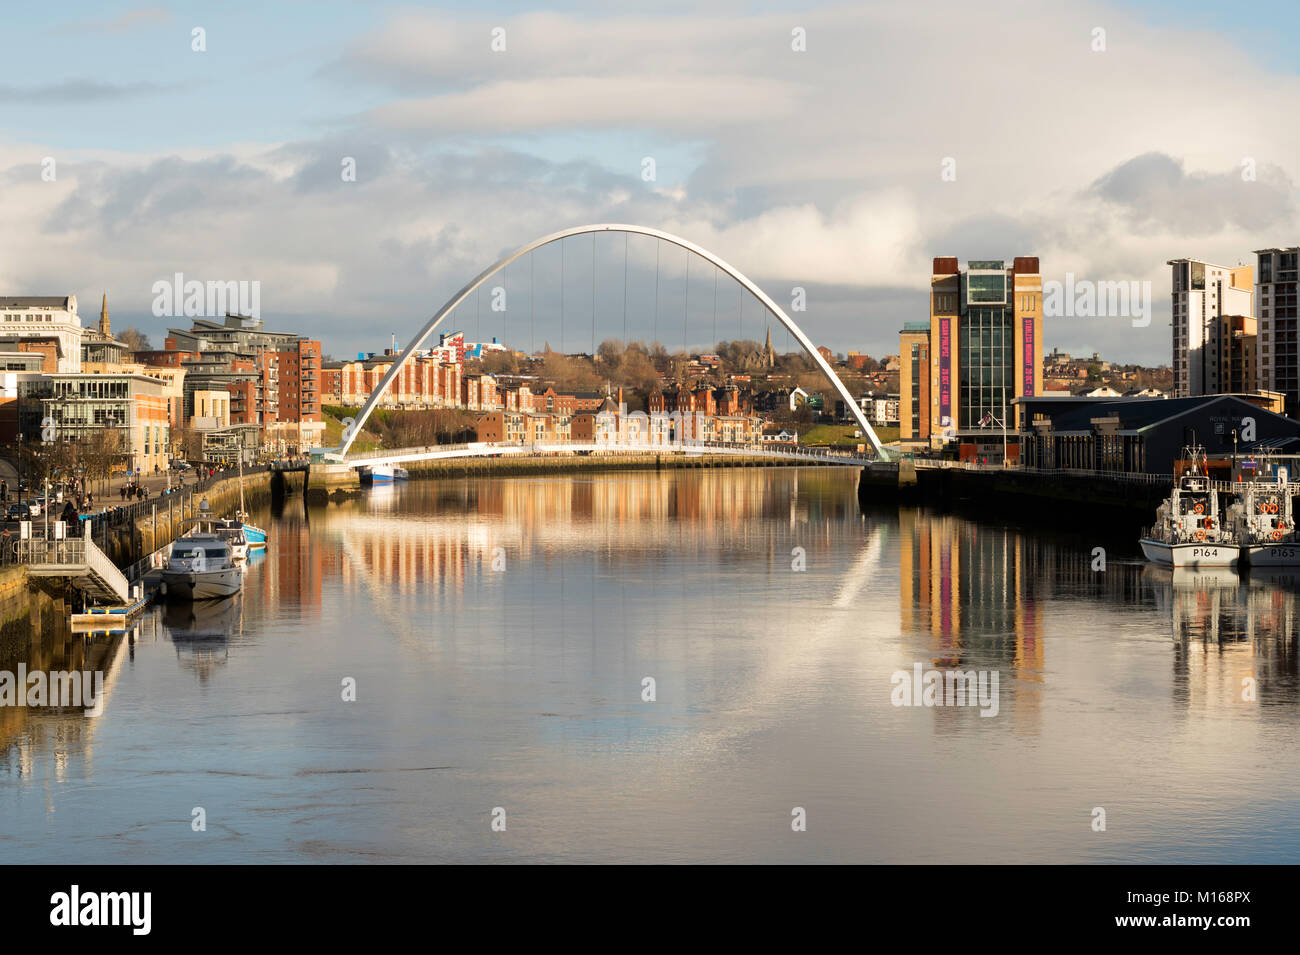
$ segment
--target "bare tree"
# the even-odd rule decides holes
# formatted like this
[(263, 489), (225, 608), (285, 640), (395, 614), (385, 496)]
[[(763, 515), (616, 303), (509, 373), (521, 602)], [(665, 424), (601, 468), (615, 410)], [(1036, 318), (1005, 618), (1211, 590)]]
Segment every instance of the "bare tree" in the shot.
[(122, 445), (120, 432), (114, 428), (105, 428), (98, 431), (83, 442), (81, 467), (87, 482), (87, 488), (92, 486), (103, 494), (111, 476), (113, 465), (119, 456)]
[(133, 326), (128, 326), (119, 333), (116, 337), (127, 345), (130, 351), (151, 351), (152, 347), (147, 335)]

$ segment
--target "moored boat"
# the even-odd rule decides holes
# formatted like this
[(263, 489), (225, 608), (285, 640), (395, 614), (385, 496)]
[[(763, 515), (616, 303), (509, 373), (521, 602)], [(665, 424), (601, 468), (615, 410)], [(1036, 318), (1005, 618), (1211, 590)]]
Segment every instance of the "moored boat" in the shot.
[(1250, 481), (1239, 484), (1238, 499), (1232, 510), (1237, 512), (1243, 558), (1251, 567), (1300, 566), (1300, 537), (1296, 532), (1293, 516), (1292, 497), (1286, 469), (1279, 469), (1276, 481)]
[(1220, 519), (1217, 494), (1214, 490), (1205, 465), (1204, 453), (1198, 449), (1188, 449), (1190, 463), (1176, 481), (1170, 495), (1158, 510), (1156, 523), (1141, 539), (1140, 543), (1144, 556), (1150, 561), (1166, 566), (1187, 568), (1222, 567), (1237, 568), (1241, 559), (1241, 546), (1235, 531)]
[(263, 529), (244, 520), (242, 524), (244, 534), (250, 549), (258, 549), (267, 547), (267, 532)]
[(241, 573), (235, 561), (231, 546), (216, 533), (203, 531), (190, 533), (177, 539), (172, 546), (167, 566), (162, 570), (160, 591), (167, 600), (208, 600), (233, 595), (240, 590), (242, 583)]
[(406, 469), (397, 466), (387, 465), (376, 465), (368, 467), (361, 468), (360, 478), (363, 483), (368, 483), (372, 485), (393, 483), (395, 481), (403, 481), (408, 480), (409, 475)]
[(250, 547), (242, 521), (227, 518), (213, 522), (213, 532), (230, 546), (233, 558), (238, 561), (246, 560), (248, 556)]
[[(242, 467), (242, 457), (238, 461), (239, 475), (240, 507), (237, 517), (242, 526), (244, 538), (247, 544), (248, 550), (265, 548), (267, 544), (267, 531), (249, 522), (245, 504)], [(244, 555), (247, 556), (247, 549)]]

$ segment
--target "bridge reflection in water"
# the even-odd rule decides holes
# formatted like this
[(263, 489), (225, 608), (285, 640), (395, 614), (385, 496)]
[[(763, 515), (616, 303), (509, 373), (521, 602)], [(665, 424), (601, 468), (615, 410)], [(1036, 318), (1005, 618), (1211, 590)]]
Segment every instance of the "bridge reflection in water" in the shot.
[[(531, 859), (1004, 861), (1195, 860), (1187, 827), (1206, 827), (1222, 855), (1233, 859), (1296, 851), (1297, 820), (1278, 812), (1292, 773), (1267, 755), (1297, 719), (1296, 586), (1291, 580), (1186, 578), (1156, 571), (1109, 543), (1107, 569), (1094, 572), (1092, 541), (917, 509), (858, 510), (851, 472), (829, 468), (575, 475), (409, 483), (324, 508), (303, 509), (299, 498), (266, 519), (274, 544), (246, 577), (242, 598), (214, 615), (174, 608), (145, 617), (157, 634), (135, 640), (133, 666), (121, 668), (102, 723), (30, 710), (6, 724), (7, 786), (0, 831), (18, 857), (41, 848), (29, 835), (52, 806), (85, 808), (81, 847), (94, 858), (93, 836), (130, 830), (146, 860), (184, 860), (184, 843), (140, 820), (175, 818), (178, 778), (198, 778), (241, 838), (207, 844), (205, 859), (286, 861)], [(891, 675), (914, 665), (1001, 673), (999, 717), (982, 718), (976, 708), (891, 706)], [(511, 807), (511, 841), (489, 842), (476, 814), (502, 803)], [(1088, 809), (1111, 806), (1119, 820), (1103, 841), (1088, 829)], [(791, 841), (787, 813), (804, 804), (817, 824)], [(90, 814), (92, 786), (116, 794), (110, 819)], [(339, 678), (358, 677), (360, 704), (339, 702)], [(37, 640), (25, 651), (32, 659), (59, 660)], [(658, 681), (654, 705), (640, 699), (645, 676)], [(1258, 702), (1241, 700), (1244, 677), (1257, 680)]]

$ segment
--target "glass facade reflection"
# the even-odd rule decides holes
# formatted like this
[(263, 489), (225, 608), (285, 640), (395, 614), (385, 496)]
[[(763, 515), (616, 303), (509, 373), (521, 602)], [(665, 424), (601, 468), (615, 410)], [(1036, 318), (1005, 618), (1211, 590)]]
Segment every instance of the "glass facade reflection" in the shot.
[(1012, 310), (1008, 308), (970, 307), (962, 323), (959, 335), (959, 407), (960, 411), (959, 426), (963, 429), (978, 428), (987, 414), (1000, 420), (1004, 420), (1004, 407), (1015, 394), (1015, 341)]

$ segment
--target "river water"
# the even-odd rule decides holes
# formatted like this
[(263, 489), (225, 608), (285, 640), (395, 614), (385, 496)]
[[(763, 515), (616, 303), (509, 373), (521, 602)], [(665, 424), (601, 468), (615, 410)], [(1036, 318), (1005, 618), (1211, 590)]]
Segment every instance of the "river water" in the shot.
[[(1300, 718), (1296, 644), (1298, 578), (1240, 579), (1231, 574), (1174, 576), (1142, 564), (1131, 541), (1048, 536), (1031, 528), (920, 509), (859, 508), (853, 470), (819, 468), (606, 474), (412, 483), (309, 511), (295, 498), (265, 520), (272, 546), (248, 566), (242, 595), (216, 606), (153, 608), (128, 638), (35, 635), (25, 660), (3, 661), (0, 669), (93, 665), (108, 673), (103, 712), (0, 707), (0, 850), (6, 862), (784, 862), (1292, 862), (1300, 860), (1300, 800), (1294, 763)], [(985, 697), (905, 700), (930, 671), (984, 678)]]

